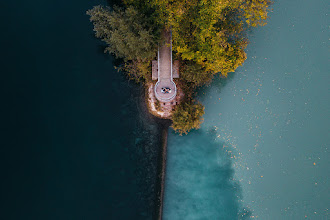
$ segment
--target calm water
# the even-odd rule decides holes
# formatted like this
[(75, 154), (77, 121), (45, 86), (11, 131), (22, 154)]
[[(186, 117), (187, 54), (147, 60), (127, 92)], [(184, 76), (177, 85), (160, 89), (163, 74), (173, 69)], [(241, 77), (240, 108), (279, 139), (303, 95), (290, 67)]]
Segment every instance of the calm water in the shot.
[(247, 52), (248, 58), (244, 65), (226, 80), (216, 79), (212, 85), (200, 92), (200, 99), (206, 107), (205, 121), (201, 129), (183, 137), (170, 133), (169, 138), (167, 174), (166, 179), (164, 219), (243, 219), (253, 217), (261, 219), (298, 219), (328, 219), (330, 199), (329, 169), (330, 161), (329, 149), (330, 137), (329, 131), (330, 117), (329, 87), (330, 83), (329, 69), (329, 20), (328, 16), (329, 4), (324, 0), (310, 1), (306, 0), (292, 1), (276, 1), (267, 26), (252, 31)]
[(159, 145), (158, 125), (150, 119), (143, 117), (143, 110), (140, 106), (141, 89), (128, 82), (122, 74), (114, 70), (111, 56), (103, 55), (103, 44), (94, 38), (91, 25), (84, 11), (97, 4), (106, 4), (105, 1), (88, 0), (76, 1), (44, 1), (38, 0), (29, 2), (25, 1), (0, 1), (1, 43), (1, 124), (1, 192), (0, 196), (1, 206), (0, 219), (53, 220), (91, 219), (151, 219), (155, 212), (156, 204), (157, 157)]

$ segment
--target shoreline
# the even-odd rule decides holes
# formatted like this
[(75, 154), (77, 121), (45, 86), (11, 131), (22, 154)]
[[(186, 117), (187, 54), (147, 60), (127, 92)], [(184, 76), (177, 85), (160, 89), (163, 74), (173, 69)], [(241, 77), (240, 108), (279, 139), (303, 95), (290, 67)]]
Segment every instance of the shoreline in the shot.
[(160, 178), (159, 182), (160, 186), (159, 198), (159, 206), (158, 215), (157, 219), (160, 220), (162, 219), (163, 213), (164, 194), (165, 182), (166, 167), (167, 149), (168, 128), (168, 127), (164, 127), (162, 131), (162, 145), (160, 163), (161, 161), (160, 168), (160, 174), (159, 178)]
[(147, 100), (148, 95), (147, 93), (147, 89), (145, 85), (141, 85), (140, 90), (141, 88), (140, 104), (139, 102), (141, 112), (139, 114), (143, 114), (146, 119), (154, 121), (158, 125), (157, 129), (159, 133), (158, 140), (157, 142), (161, 145), (156, 146), (159, 150), (157, 158), (157, 175), (155, 176), (156, 180), (156, 184), (155, 203), (156, 203), (155, 208), (153, 211), (153, 219), (162, 220), (163, 208), (164, 193), (165, 185), (166, 166), (167, 148), (167, 144), (168, 130), (171, 124), (171, 120), (158, 117), (152, 114), (150, 111)]

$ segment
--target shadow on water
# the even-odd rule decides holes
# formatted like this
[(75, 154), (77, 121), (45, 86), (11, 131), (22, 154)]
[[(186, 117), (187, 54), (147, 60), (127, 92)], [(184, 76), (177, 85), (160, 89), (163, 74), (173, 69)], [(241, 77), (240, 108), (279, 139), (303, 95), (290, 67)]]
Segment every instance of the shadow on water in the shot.
[(234, 178), (233, 160), (230, 153), (233, 151), (232, 147), (225, 145), (217, 139), (215, 130), (205, 131), (199, 130), (193, 132), (186, 136), (180, 136), (176, 135), (172, 132), (169, 136), (168, 158), (165, 189), (164, 214), (164, 219), (229, 219), (248, 219), (251, 215), (251, 211), (241, 205), (241, 188), (239, 183)]

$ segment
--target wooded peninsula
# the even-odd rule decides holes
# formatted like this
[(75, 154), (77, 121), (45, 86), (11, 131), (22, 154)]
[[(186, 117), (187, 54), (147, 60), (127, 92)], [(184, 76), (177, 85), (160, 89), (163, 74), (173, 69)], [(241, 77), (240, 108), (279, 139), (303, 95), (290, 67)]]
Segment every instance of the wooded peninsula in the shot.
[(192, 129), (198, 129), (203, 120), (204, 106), (195, 100), (197, 88), (209, 84), (215, 75), (226, 77), (228, 73), (235, 71), (237, 67), (243, 64), (247, 57), (244, 51), (248, 44), (247, 31), (252, 27), (265, 25), (270, 4), (270, 0), (164, 0), (123, 0), (120, 6), (108, 7), (96, 6), (87, 12), (94, 27), (95, 35), (107, 44), (105, 52), (123, 60), (123, 64), (117, 68), (127, 74), (128, 78), (147, 85), (152, 85), (152, 61), (156, 59), (160, 43), (164, 41), (162, 33), (165, 29), (171, 31), (172, 41), (171, 47), (174, 59), (179, 61), (180, 78), (174, 80), (184, 95), (182, 101), (174, 107), (171, 115), (172, 127), (175, 131), (181, 134), (186, 134)]

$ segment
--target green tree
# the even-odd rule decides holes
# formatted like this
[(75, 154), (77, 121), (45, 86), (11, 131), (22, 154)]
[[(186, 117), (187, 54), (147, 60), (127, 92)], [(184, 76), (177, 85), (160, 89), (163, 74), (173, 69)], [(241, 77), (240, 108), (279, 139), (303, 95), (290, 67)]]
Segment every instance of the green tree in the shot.
[[(242, 65), (246, 58), (244, 50), (247, 45), (247, 41), (244, 36), (243, 31), (250, 26), (264, 25), (267, 16), (269, 0), (203, 0), (195, 1), (179, 0), (175, 1), (169, 0), (150, 0), (147, 5), (154, 8), (154, 17), (159, 25), (164, 25), (172, 30), (173, 40), (173, 50), (179, 54), (183, 60), (190, 60), (201, 66), (205, 71), (213, 74), (220, 73), (225, 76), (230, 72), (235, 71), (238, 66)], [(143, 0), (125, 0), (128, 2), (137, 4)]]
[(138, 60), (131, 60), (133, 61), (128, 61), (124, 63), (122, 67), (116, 68), (120, 71), (123, 71), (127, 73), (129, 79), (135, 80), (137, 83), (142, 82), (149, 82), (152, 80), (151, 77), (151, 72), (150, 61), (143, 62)]
[(240, 9), (244, 12), (245, 22), (253, 27), (260, 26), (258, 25), (262, 26), (266, 24), (267, 15), (269, 10), (270, 0), (248, 0), (243, 2), (240, 6)]
[(191, 61), (186, 61), (182, 66), (180, 75), (181, 79), (190, 84), (189, 86), (196, 87), (202, 86), (206, 84), (210, 83), (214, 75), (210, 72), (206, 71), (203, 67), (203, 66)]
[(90, 20), (93, 24), (96, 37), (101, 38), (107, 45), (106, 52), (113, 53), (116, 57), (125, 59), (126, 60), (132, 60), (147, 61), (155, 57), (157, 49), (157, 38), (153, 34), (153, 29), (148, 24), (144, 15), (138, 12), (134, 7), (130, 6), (124, 10), (116, 6), (112, 11), (109, 7), (96, 6), (92, 9), (87, 11), (87, 14), (90, 15)]
[(187, 134), (190, 130), (194, 129), (198, 129), (203, 121), (202, 115), (203, 117), (204, 113), (204, 107), (203, 105), (199, 103), (194, 103), (193, 101), (189, 101), (183, 103), (176, 107), (176, 108), (173, 114), (172, 119), (173, 122), (172, 127), (175, 131), (182, 135), (183, 134)]
[(247, 45), (247, 39), (244, 32), (249, 28), (265, 24), (269, 10), (270, 0), (152, 0), (123, 0), (125, 7), (124, 9), (116, 7), (112, 8), (97, 6), (87, 12), (94, 25), (96, 37), (101, 38), (107, 45), (106, 52), (112, 53), (119, 58), (124, 58), (125, 64), (120, 68), (127, 72), (129, 77), (139, 81), (151, 81), (151, 60), (155, 58), (161, 31), (167, 29), (172, 31), (172, 48), (175, 57), (181, 60), (180, 75), (177, 85), (184, 91), (186, 101), (177, 106), (172, 117), (173, 122), (172, 126), (175, 131), (185, 135), (192, 129), (198, 129), (203, 120), (204, 108), (200, 103), (193, 102), (195, 88), (209, 83), (215, 74), (220, 74), (224, 76), (233, 71), (245, 61), (246, 57), (245, 49)]
[(125, 64), (118, 69), (127, 72), (129, 78), (137, 81), (138, 82), (151, 80), (151, 71), (150, 62), (156, 55), (157, 49), (158, 35), (153, 34), (158, 33), (158, 29), (154, 26), (152, 26), (146, 17), (132, 6), (130, 6), (125, 9), (115, 7), (112, 9), (108, 7), (96, 6), (92, 9), (86, 12), (90, 16), (90, 20), (94, 26), (95, 36), (99, 38), (107, 44), (105, 51), (116, 56), (118, 58), (124, 58)]

